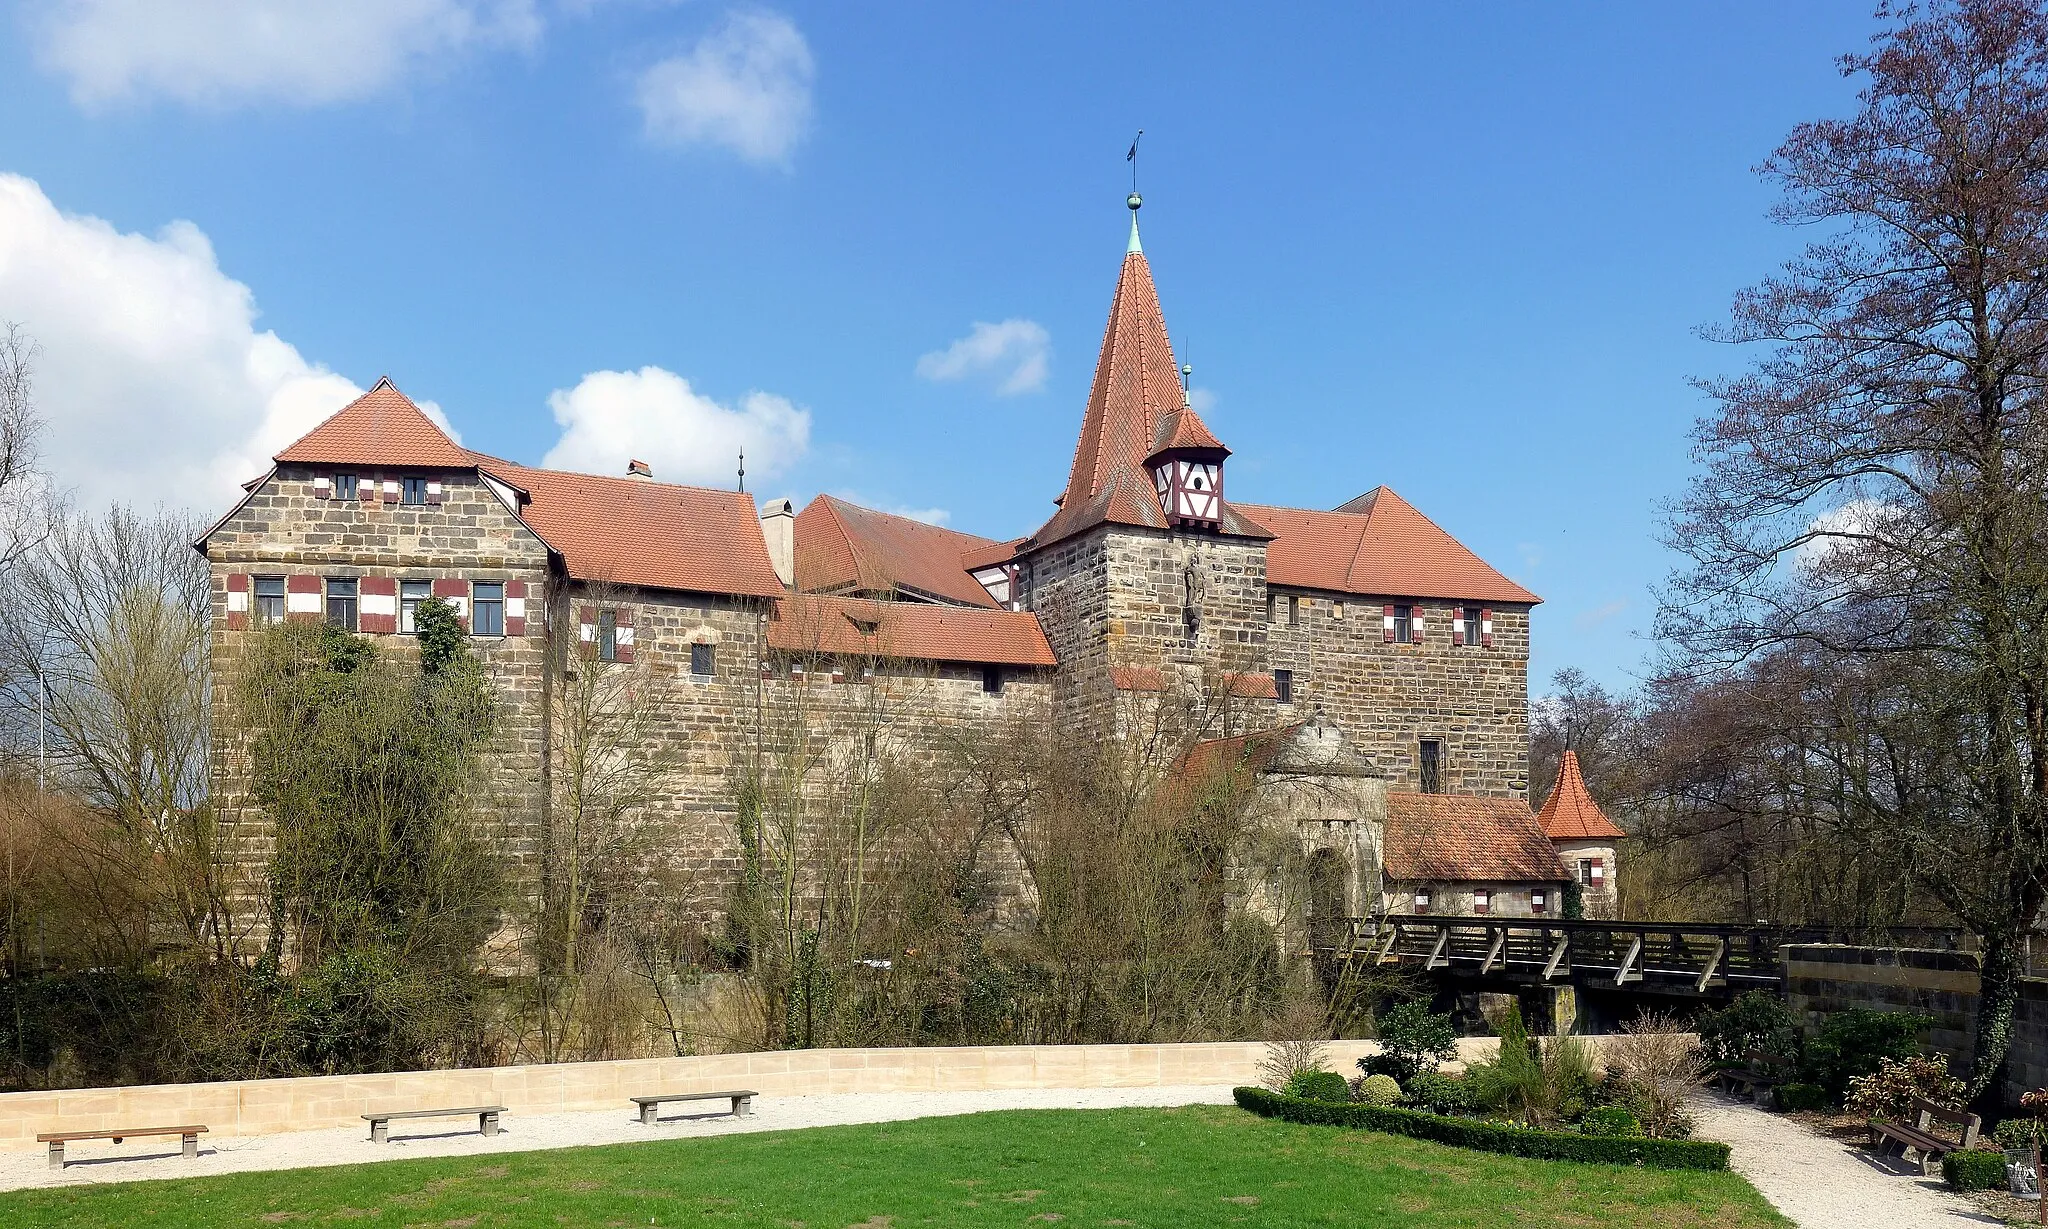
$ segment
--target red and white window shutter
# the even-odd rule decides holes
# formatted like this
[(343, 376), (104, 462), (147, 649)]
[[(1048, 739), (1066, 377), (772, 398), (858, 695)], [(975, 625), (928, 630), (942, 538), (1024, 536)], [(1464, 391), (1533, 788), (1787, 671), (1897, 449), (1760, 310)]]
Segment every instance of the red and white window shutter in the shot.
[(312, 483), (314, 497), (318, 499), (332, 499), (334, 495), (333, 479), (328, 476), (319, 476), (314, 478)]
[(1493, 620), (1493, 613), (1490, 608), (1482, 608), (1480, 613), (1481, 619), (1481, 639), (1483, 647), (1492, 647), (1494, 643)]
[(1386, 604), (1383, 610), (1383, 637), (1385, 643), (1393, 643), (1395, 639), (1395, 619), (1394, 608), (1393, 604)]
[(591, 651), (595, 651), (598, 627), (597, 611), (593, 606), (583, 605), (578, 608), (579, 636), (580, 645), (592, 646)]
[(324, 616), (322, 577), (309, 574), (299, 574), (286, 577), (286, 616), (288, 620), (305, 621), (318, 621)]
[(1488, 913), (1490, 908), (1490, 892), (1484, 889), (1474, 890), (1472, 899), (1473, 903), (1473, 911), (1475, 915), (1484, 915)]
[(226, 626), (228, 630), (244, 630), (249, 626), (251, 581), (247, 574), (231, 574), (226, 577)]
[(506, 637), (523, 637), (525, 633), (527, 595), (525, 581), (511, 581), (506, 583), (505, 632)]
[(634, 661), (635, 643), (632, 611), (626, 608), (621, 608), (615, 611), (615, 658), (617, 662), (630, 664)]
[(1464, 645), (1464, 608), (1460, 606), (1455, 606), (1451, 608), (1450, 616), (1452, 632), (1452, 643), (1455, 648)]
[(459, 578), (443, 578), (432, 581), (432, 596), (446, 602), (454, 611), (464, 631), (469, 630), (469, 582)]
[(439, 481), (428, 481), (426, 485), (425, 500), (428, 505), (441, 505), (444, 501), (444, 491), (443, 484)]
[(359, 609), (358, 622), (359, 630), (366, 634), (394, 634), (397, 629), (397, 582), (395, 578), (364, 577), (359, 582)]

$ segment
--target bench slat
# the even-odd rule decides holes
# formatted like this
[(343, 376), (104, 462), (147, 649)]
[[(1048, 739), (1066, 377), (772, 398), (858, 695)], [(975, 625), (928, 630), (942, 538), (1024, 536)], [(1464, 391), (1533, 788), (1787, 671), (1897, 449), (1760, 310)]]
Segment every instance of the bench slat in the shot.
[(124, 1128), (101, 1131), (88, 1131), (45, 1133), (36, 1135), (37, 1142), (66, 1142), (93, 1139), (124, 1139), (130, 1137), (147, 1137), (204, 1133), (208, 1131), (208, 1127), (200, 1125)]
[(637, 1104), (661, 1103), (671, 1101), (710, 1099), (721, 1099), (735, 1097), (752, 1097), (760, 1094), (752, 1090), (729, 1090), (723, 1091), (665, 1094), (649, 1096), (633, 1096), (628, 1099)]
[(462, 1116), (470, 1114), (497, 1113), (507, 1112), (505, 1106), (477, 1106), (445, 1109), (401, 1111), (360, 1115), (363, 1119), (369, 1121), (420, 1118), (443, 1116)]

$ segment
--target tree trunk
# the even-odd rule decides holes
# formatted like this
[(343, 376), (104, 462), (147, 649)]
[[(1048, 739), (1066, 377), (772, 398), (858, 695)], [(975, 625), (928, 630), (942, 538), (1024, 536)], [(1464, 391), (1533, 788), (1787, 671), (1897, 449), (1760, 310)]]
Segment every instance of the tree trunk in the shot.
[(1975, 1035), (1968, 1092), (1974, 1109), (1988, 1118), (2003, 1111), (2003, 1085), (2024, 969), (2021, 954), (2022, 937), (2006, 934), (1984, 935)]

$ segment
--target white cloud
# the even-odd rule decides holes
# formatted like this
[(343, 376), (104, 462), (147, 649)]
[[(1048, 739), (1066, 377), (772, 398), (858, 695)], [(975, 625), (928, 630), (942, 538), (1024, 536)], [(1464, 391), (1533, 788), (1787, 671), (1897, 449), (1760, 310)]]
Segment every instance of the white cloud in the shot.
[(90, 505), (115, 499), (143, 506), (161, 501), (205, 511), (224, 509), (238, 493), (237, 484), (262, 473), (273, 454), (361, 392), (354, 383), (306, 359), (274, 333), (253, 327), (257, 314), (251, 289), (221, 272), (207, 237), (192, 222), (174, 221), (153, 236), (120, 232), (102, 219), (61, 213), (32, 179), (0, 173), (0, 316), (21, 324), (41, 347), (35, 382), (45, 467), (56, 487), (73, 489)]
[(1808, 525), (1808, 532), (1815, 535), (1795, 548), (1792, 553), (1794, 565), (1812, 579), (1824, 579), (1845, 566), (1854, 571), (1853, 553), (1864, 547), (1861, 539), (1850, 535), (1865, 535), (1882, 532), (1894, 510), (1883, 501), (1857, 497), (1818, 515)]
[(150, 96), (164, 96), (189, 105), (221, 106), (262, 101), (314, 106), (375, 95), (404, 74), (433, 71), (453, 56), (473, 48), (532, 48), (541, 36), (542, 22), (533, 0), (143, 0), (44, 0), (30, 11), (29, 20), (42, 64), (69, 79), (73, 100), (88, 108)]
[(720, 144), (757, 163), (784, 163), (810, 126), (814, 62), (805, 38), (790, 19), (773, 12), (760, 10), (730, 12), (724, 23), (686, 53), (660, 61), (642, 72), (636, 88), (647, 137), (664, 144)]
[(739, 451), (744, 446), (749, 481), (773, 479), (804, 453), (809, 443), (810, 414), (779, 396), (755, 391), (730, 408), (694, 391), (686, 379), (661, 368), (650, 366), (634, 371), (602, 371), (586, 374), (574, 389), (554, 391), (548, 402), (564, 433), (542, 462), (547, 467), (611, 475), (623, 474), (630, 458), (648, 461), (658, 481), (727, 486), (735, 480)]
[(998, 378), (996, 392), (1003, 396), (1042, 390), (1049, 374), (1050, 340), (1046, 328), (1030, 319), (1011, 318), (998, 323), (975, 322), (968, 335), (953, 342), (947, 349), (921, 355), (915, 370), (920, 377), (934, 381), (952, 381), (986, 375)]

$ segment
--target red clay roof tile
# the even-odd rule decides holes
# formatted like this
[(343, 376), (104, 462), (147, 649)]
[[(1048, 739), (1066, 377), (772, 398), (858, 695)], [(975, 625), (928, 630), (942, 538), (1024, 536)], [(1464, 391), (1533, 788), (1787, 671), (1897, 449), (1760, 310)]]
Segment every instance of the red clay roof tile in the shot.
[(985, 554), (1001, 544), (970, 534), (863, 507), (820, 494), (797, 515), (794, 526), (796, 588), (806, 592), (850, 591), (867, 594), (884, 594), (904, 590), (916, 596), (990, 609), (996, 605), (985, 589), (967, 573), (966, 558)]
[(768, 626), (769, 647), (787, 653), (1041, 667), (1058, 664), (1035, 615), (1024, 612), (798, 593), (777, 601)]
[(1242, 509), (1276, 534), (1267, 551), (1267, 580), (1272, 585), (1374, 596), (1435, 598), (1536, 604), (1542, 599), (1502, 575), (1392, 491), (1383, 486), (1331, 512), (1246, 504)]
[(365, 465), (468, 469), (474, 464), (469, 455), (386, 378), (380, 378), (372, 389), (345, 406), (273, 458), (280, 463)]
[(1560, 882), (1570, 877), (1527, 803), (1519, 799), (1447, 794), (1389, 792), (1382, 861), (1389, 879), (1411, 882)]
[(1550, 840), (1621, 839), (1626, 834), (1608, 818), (1593, 799), (1585, 783), (1575, 751), (1567, 749), (1563, 754), (1556, 785), (1537, 817)]

